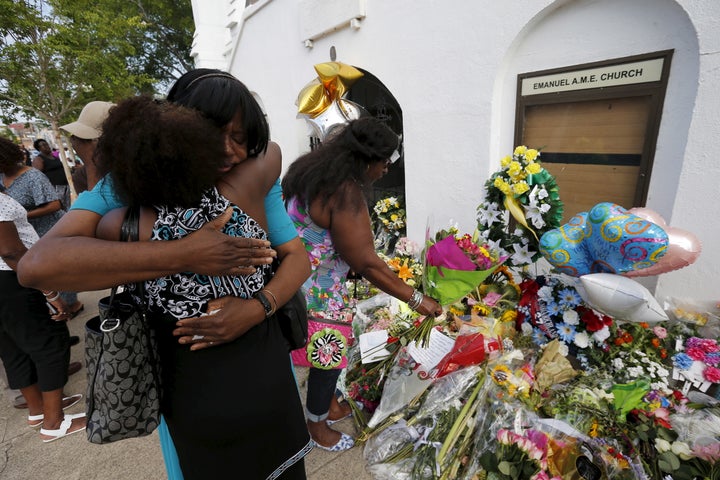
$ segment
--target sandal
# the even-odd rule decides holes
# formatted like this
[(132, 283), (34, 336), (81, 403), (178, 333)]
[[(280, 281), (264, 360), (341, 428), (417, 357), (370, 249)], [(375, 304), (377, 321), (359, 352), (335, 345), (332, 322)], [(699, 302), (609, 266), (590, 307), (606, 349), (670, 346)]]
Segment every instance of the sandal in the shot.
[(350, 436), (344, 433), (340, 432), (341, 436), (340, 440), (334, 445), (330, 447), (326, 447), (318, 443), (313, 440), (314, 446), (326, 451), (333, 452), (339, 452), (351, 449), (355, 445), (354, 439)]
[(86, 413), (81, 413), (79, 414), (65, 415), (63, 421), (58, 429), (48, 429), (40, 428), (40, 434), (52, 437), (47, 439), (43, 439), (43, 443), (48, 443), (70, 435), (76, 433), (83, 431), (87, 428), (85, 425), (75, 430), (70, 431), (74, 419), (84, 418)]
[(69, 319), (74, 319), (78, 314), (84, 310), (84, 304), (83, 304), (79, 302), (79, 306), (76, 308), (67, 312), (69, 316)]
[[(69, 408), (73, 406), (79, 402), (82, 398), (82, 394), (76, 394), (62, 399), (62, 409), (64, 410)], [(43, 413), (36, 415), (28, 415), (28, 426), (32, 428), (36, 428), (42, 425), (44, 420), (44, 414)]]

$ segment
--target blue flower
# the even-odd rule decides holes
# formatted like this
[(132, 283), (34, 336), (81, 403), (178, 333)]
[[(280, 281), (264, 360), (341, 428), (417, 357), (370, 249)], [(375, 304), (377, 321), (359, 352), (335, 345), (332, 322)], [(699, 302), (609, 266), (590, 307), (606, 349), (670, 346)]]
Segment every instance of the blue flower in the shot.
[(545, 308), (546, 312), (549, 316), (555, 316), (561, 313), (562, 309), (560, 308), (559, 304), (554, 301), (550, 301), (546, 304)]
[(672, 357), (673, 365), (677, 368), (681, 370), (685, 370), (689, 369), (692, 365), (693, 361), (691, 357), (684, 353), (678, 353)]
[(569, 343), (573, 341), (576, 333), (575, 326), (564, 323), (558, 323), (557, 328), (559, 337), (566, 343)]
[(537, 328), (536, 327), (533, 331), (532, 338), (536, 345), (540, 346), (544, 345), (549, 342), (543, 331)]
[(566, 288), (559, 291), (560, 298), (559, 302), (561, 307), (572, 308), (576, 307), (581, 303), (582, 299), (578, 292), (572, 288)]

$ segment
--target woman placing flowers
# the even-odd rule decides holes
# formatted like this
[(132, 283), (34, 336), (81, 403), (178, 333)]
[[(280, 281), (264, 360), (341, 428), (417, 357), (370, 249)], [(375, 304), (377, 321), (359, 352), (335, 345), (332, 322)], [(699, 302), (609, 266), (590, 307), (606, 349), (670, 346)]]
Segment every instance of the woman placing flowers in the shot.
[[(364, 193), (366, 188), (385, 174), (398, 144), (398, 137), (390, 129), (374, 118), (365, 118), (350, 122), (343, 130), (320, 147), (295, 161), (290, 167), (282, 183), (284, 195), (288, 200), (288, 211), (307, 249), (313, 271), (304, 286), (311, 322), (311, 334), (306, 351), (297, 350), (292, 354), (295, 360), (310, 366), (307, 397), (307, 425), (313, 439), (320, 448), (331, 451), (342, 451), (354, 446), (352, 438), (330, 428), (329, 424), (350, 414), (350, 406), (338, 404), (334, 394), (340, 371), (347, 363), (344, 353), (347, 343), (352, 319), (350, 299), (345, 283), (350, 268), (390, 295), (408, 303), (410, 307), (423, 315), (440, 314), (443, 310), (436, 301), (409, 286), (393, 272), (375, 252), (369, 212)], [(320, 326), (312, 333), (313, 324)]]

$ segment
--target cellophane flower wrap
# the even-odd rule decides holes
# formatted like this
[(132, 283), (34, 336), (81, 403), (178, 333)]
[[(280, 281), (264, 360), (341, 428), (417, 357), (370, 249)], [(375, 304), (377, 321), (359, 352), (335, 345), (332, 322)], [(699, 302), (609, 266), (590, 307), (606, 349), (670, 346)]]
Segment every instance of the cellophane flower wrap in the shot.
[(434, 241), (428, 241), (425, 253), (425, 269), (423, 277), (424, 293), (436, 299), (441, 305), (446, 306), (459, 300), (474, 290), (504, 262), (506, 257), (499, 257), (497, 251), (491, 250), (488, 246), (478, 243), (478, 236), (458, 235), (454, 228), (449, 231), (440, 231), (435, 237)]

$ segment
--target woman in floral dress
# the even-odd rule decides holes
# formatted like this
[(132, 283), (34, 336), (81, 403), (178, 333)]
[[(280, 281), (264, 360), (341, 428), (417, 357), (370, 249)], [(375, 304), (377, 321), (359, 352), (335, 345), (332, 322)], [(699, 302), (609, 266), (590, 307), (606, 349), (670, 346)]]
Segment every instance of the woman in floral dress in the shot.
[(370, 217), (365, 195), (367, 188), (386, 173), (398, 146), (398, 136), (374, 117), (351, 121), (344, 129), (320, 147), (301, 157), (292, 164), (282, 182), (283, 192), (287, 199), (288, 211), (306, 247), (312, 268), (311, 276), (303, 285), (310, 317), (308, 346), (292, 353), (295, 364), (309, 366), (306, 412), (308, 429), (317, 447), (330, 451), (342, 451), (352, 447), (355, 441), (349, 436), (330, 428), (331, 424), (351, 414), (349, 404), (339, 404), (335, 395), (335, 387), (342, 368), (348, 363), (344, 353), (351, 339), (352, 305), (346, 284), (349, 268), (361, 275), (380, 289), (409, 304), (421, 314), (441, 314), (442, 308), (436, 301), (418, 292), (398, 278), (375, 252)]

